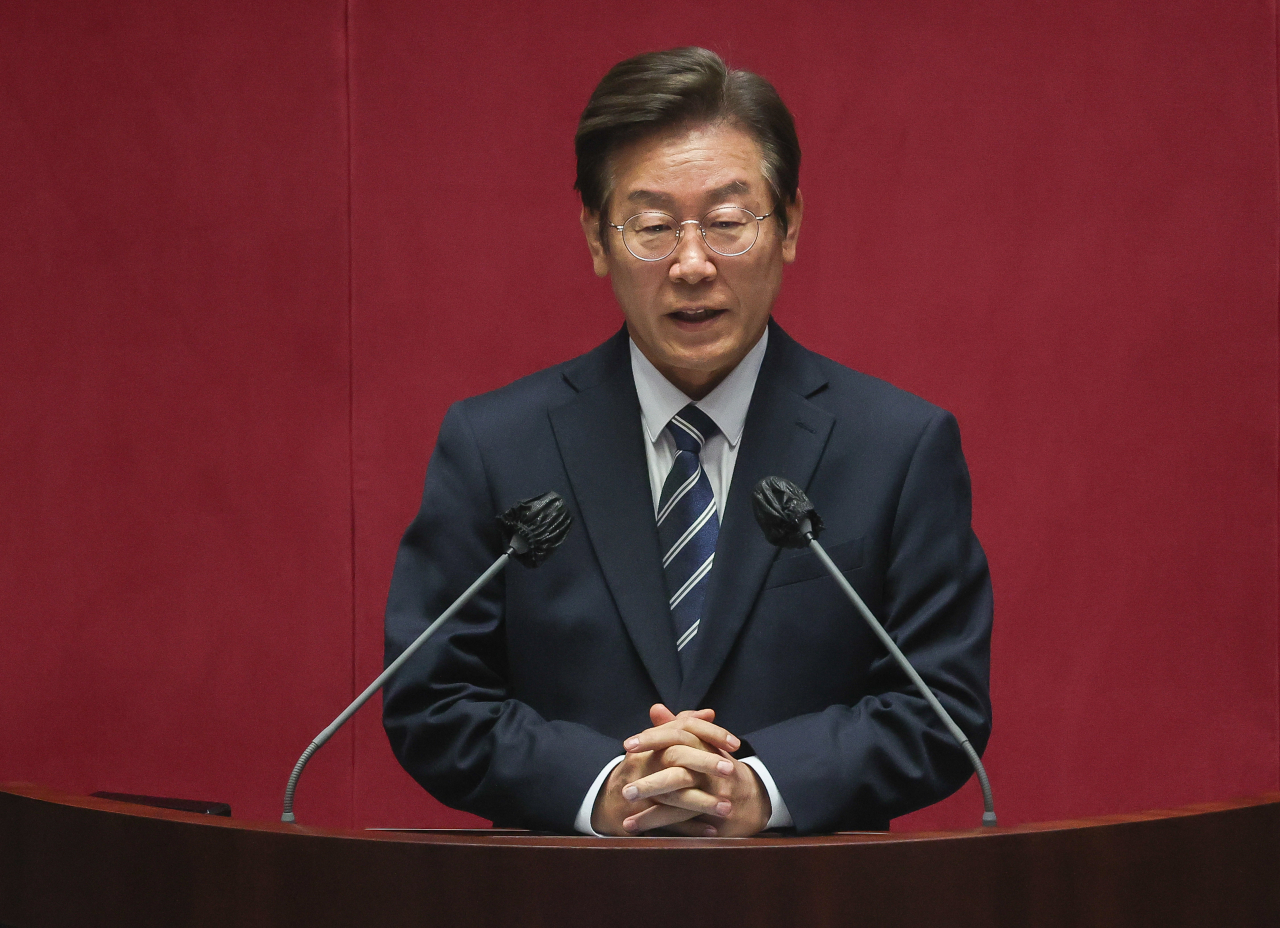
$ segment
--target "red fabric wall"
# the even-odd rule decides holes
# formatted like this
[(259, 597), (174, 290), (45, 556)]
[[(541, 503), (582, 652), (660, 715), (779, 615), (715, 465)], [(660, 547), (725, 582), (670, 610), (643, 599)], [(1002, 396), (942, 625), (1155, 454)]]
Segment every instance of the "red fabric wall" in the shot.
[[(339, 1), (257, 4), (34, 0), (0, 7), (0, 236), (0, 429), (0, 622), (0, 776), (85, 791), (95, 789), (230, 800), (238, 814), (271, 815), (293, 762), (309, 738), (311, 708), (342, 704), (352, 687), (349, 299), (344, 7)], [(319, 820), (350, 821), (351, 745), (349, 736), (308, 772), (308, 798)]]
[[(381, 667), (381, 614), (396, 541), (416, 506), (425, 460), (448, 403), (590, 348), (621, 323), (606, 283), (593, 278), (576, 223), (571, 137), (577, 113), (608, 64), (641, 50), (696, 42), (771, 78), (795, 111), (805, 151), (806, 226), (776, 315), (801, 342), (955, 411), (975, 482), (975, 522), (991, 559), (997, 602), (993, 679), (997, 727), (986, 759), (1004, 823), (1137, 809), (1260, 792), (1280, 785), (1280, 644), (1277, 621), (1277, 120), (1275, 13), (1272, 2), (890, 3), (710, 3), (657, 15), (584, 3), (498, 4), (479, 12), (388, 0), (256, 5), (206, 1), (180, 13), (159, 2), (91, 3), (11, 4), (0, 16), (0, 151), (3, 155), (3, 512), (0, 611), (8, 628), (0, 681), (0, 779), (225, 799), (244, 817), (273, 817), (295, 755)], [(297, 808), (306, 822), (369, 825), (459, 823), (398, 770), (371, 706), (307, 768)], [(979, 802), (973, 786), (900, 827), (970, 826)]]

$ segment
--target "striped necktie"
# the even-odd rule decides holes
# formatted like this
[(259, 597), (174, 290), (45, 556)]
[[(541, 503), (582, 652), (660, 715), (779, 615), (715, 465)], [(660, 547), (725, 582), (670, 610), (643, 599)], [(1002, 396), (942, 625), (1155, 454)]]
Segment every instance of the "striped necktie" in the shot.
[(719, 529), (716, 505), (709, 480), (701, 464), (700, 453), (707, 439), (718, 431), (714, 421), (691, 403), (674, 417), (667, 427), (678, 449), (671, 469), (663, 485), (657, 515), (658, 532), (663, 556), (663, 569), (682, 669), (687, 673), (694, 650), (691, 645), (698, 632)]

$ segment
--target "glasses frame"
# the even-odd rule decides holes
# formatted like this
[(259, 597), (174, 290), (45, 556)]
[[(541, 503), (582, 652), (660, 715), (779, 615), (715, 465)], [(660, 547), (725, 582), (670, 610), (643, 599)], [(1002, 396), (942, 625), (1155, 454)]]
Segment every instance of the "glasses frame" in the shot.
[[(659, 210), (643, 210), (629, 217), (620, 225), (605, 221), (607, 225), (623, 234), (623, 243), (628, 253), (638, 260), (650, 263), (666, 260), (678, 249), (683, 233), (683, 226), (691, 223), (697, 225), (705, 246), (713, 253), (722, 257), (736, 257), (748, 253), (759, 238), (760, 223), (774, 214), (774, 210), (759, 216), (746, 207), (726, 205), (709, 210), (701, 219), (676, 220), (674, 216)], [(749, 214), (757, 221), (756, 234), (749, 245), (741, 251), (729, 254), (721, 253), (707, 242), (703, 221), (713, 213), (725, 209), (737, 209)], [(646, 214), (665, 216), (671, 219), (676, 227), (676, 240), (668, 254), (657, 257), (644, 257), (636, 254), (627, 244), (625, 233), (627, 225), (637, 217)]]

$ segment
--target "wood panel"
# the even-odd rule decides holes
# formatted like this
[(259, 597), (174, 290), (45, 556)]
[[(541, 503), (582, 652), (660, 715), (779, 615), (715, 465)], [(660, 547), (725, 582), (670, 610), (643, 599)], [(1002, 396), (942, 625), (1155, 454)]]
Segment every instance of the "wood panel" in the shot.
[(701, 912), (738, 925), (1027, 926), (1248, 926), (1280, 924), (1280, 794), (1171, 811), (997, 829), (910, 835), (868, 834), (809, 838), (695, 839), (599, 839), (522, 834), (361, 832), (235, 821), (64, 795), (38, 787), (9, 785), (0, 792), (0, 919), (25, 928), (104, 925), (281, 926), (411, 925), (648, 926), (672, 905), (655, 887), (681, 887)]

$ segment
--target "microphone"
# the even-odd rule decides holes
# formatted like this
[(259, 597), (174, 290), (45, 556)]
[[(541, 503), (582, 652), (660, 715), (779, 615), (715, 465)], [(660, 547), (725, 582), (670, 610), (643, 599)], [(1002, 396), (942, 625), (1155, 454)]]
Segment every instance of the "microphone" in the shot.
[(405, 649), (305, 750), (294, 767), (286, 787), (281, 822), (294, 823), (293, 797), (301, 773), (312, 756), (434, 633), (446, 621), (455, 614), (513, 558), (530, 569), (539, 566), (564, 539), (572, 523), (572, 518), (562, 497), (554, 491), (520, 501), (497, 518), (509, 540), (504, 551), (490, 567)]
[(981, 825), (991, 827), (997, 826), (992, 793), (986, 773), (978, 756), (963, 731), (958, 727), (932, 692), (816, 539), (823, 529), (823, 523), (804, 491), (792, 481), (771, 475), (761, 480), (753, 491), (752, 504), (753, 512), (768, 541), (776, 546), (812, 549), (874, 632), (964, 751), (975, 771), (983, 793), (984, 809)]

